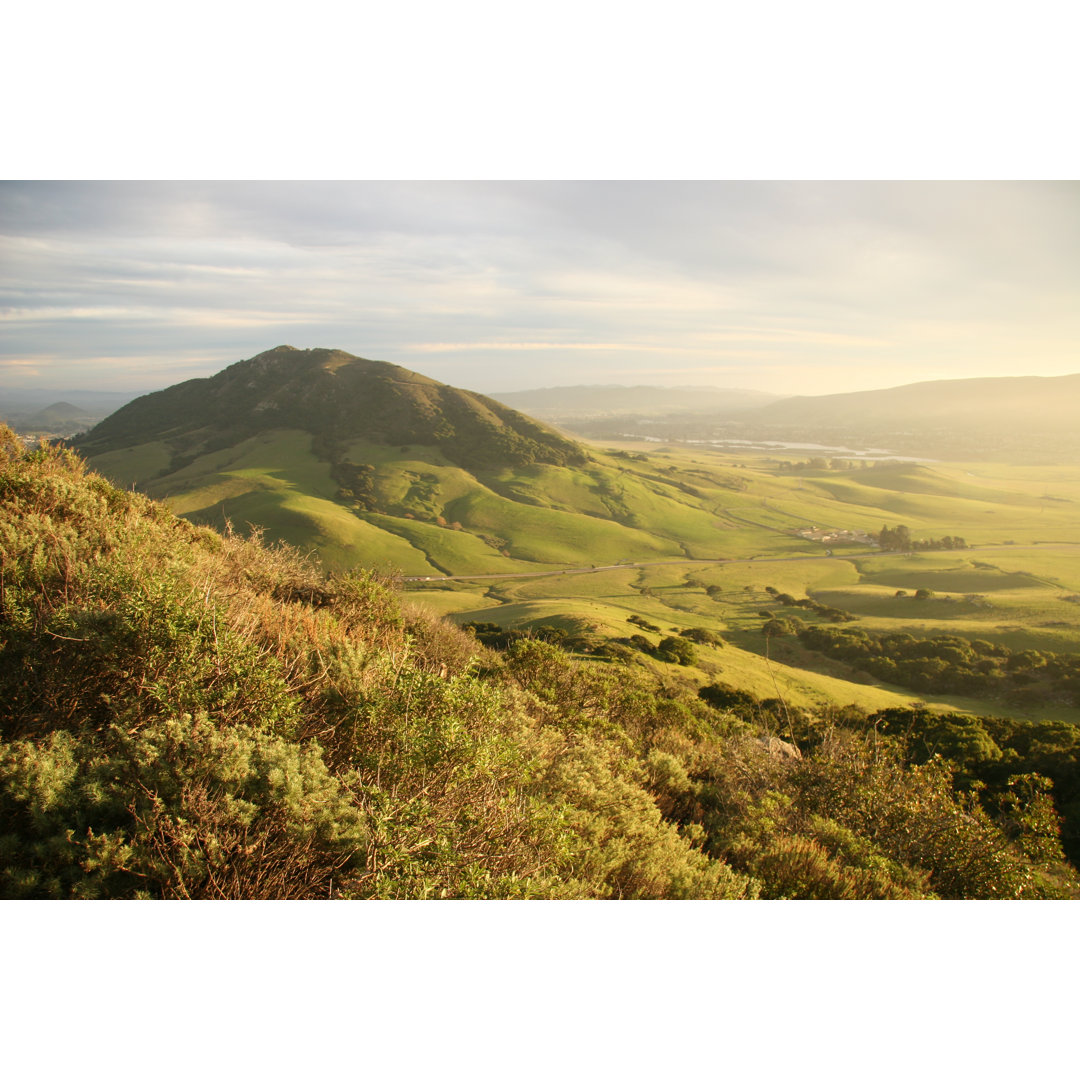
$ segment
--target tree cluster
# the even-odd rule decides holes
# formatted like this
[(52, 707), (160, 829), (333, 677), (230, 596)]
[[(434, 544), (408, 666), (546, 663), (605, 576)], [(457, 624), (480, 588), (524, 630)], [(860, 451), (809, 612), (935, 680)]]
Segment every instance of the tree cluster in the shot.
[(909, 528), (903, 524), (893, 528), (883, 525), (881, 531), (875, 535), (879, 548), (884, 551), (903, 552), (939, 550), (959, 550), (967, 548), (967, 543), (961, 536), (944, 536), (938, 539), (915, 540), (911, 536)]
[(920, 639), (908, 633), (872, 634), (862, 630), (807, 626), (798, 630), (799, 641), (806, 647), (843, 661), (883, 681), (925, 692), (993, 697), (1003, 696), (1014, 702), (1055, 701), (1080, 708), (1080, 656), (1036, 650), (1010, 650), (1007, 646), (979, 639), (969, 640), (952, 634)]
[(847, 622), (854, 621), (855, 617), (849, 613), (837, 608), (822, 604), (810, 597), (796, 598), (789, 594), (780, 592), (772, 586), (766, 586), (765, 590), (773, 599), (787, 607), (797, 607), (813, 612), (833, 622)]

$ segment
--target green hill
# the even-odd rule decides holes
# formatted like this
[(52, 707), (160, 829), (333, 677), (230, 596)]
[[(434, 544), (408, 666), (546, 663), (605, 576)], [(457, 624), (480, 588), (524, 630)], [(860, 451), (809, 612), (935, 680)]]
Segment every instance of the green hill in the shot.
[(358, 438), (395, 447), (414, 445), (436, 448), (446, 459), (464, 468), (541, 463), (560, 465), (584, 463), (584, 455), (574, 442), (494, 401), (444, 384), (391, 364), (359, 358), (339, 350), (315, 349), (303, 350), (284, 345), (231, 366), (211, 378), (192, 380), (134, 400), (106, 419), (76, 444), (88, 458), (150, 443), (162, 443), (169, 453), (166, 469), (174, 472), (199, 456), (230, 448), (266, 430), (301, 430), (314, 437), (320, 457), (334, 461), (343, 442)]
[(279, 348), (230, 367), (210, 379), (194, 380), (134, 401), (71, 444), (112, 481), (164, 500), (191, 520), (223, 527), (228, 522), (265, 529), (268, 536), (311, 548), (330, 566), (382, 565), (414, 575), (521, 571), (537, 566), (714, 554), (716, 534), (711, 510), (680, 481), (597, 458), (563, 436), (493, 401), (387, 364), (360, 359), (338, 351)]
[[(657, 670), (616, 649), (585, 662), (571, 657), (566, 639), (519, 636), (490, 651), (469, 635), (403, 602), (386, 581), (366, 569), (330, 576), (299, 552), (192, 525), (144, 496), (109, 485), (70, 450), (23, 451), (10, 431), (0, 428), (0, 898), (952, 898), (1075, 897), (1080, 884), (1062, 855), (1059, 813), (1074, 835), (1080, 782), (1080, 737), (1068, 724), (1027, 725), (922, 709), (808, 711), (719, 679), (700, 689), (680, 678), (678, 664)], [(691, 640), (668, 635), (667, 651), (686, 656)]]

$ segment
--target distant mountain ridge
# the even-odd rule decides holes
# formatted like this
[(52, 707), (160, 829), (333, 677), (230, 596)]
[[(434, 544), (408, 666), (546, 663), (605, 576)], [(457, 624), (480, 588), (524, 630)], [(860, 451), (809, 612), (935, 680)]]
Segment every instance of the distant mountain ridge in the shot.
[(18, 388), (0, 387), (0, 415), (11, 412), (25, 414), (44, 409), (55, 403), (66, 402), (101, 418), (147, 391), (122, 391), (82, 390), (64, 386), (54, 387)]
[[(642, 436), (672, 440), (784, 442), (886, 448), (895, 452), (956, 459), (979, 458), (1049, 462), (1080, 451), (1080, 374), (1061, 376), (1027, 376), (925, 381), (885, 389), (813, 396), (794, 396), (739, 408), (713, 408), (706, 399), (698, 410), (654, 409), (649, 412), (632, 410), (586, 413), (564, 396), (565, 409), (549, 408), (543, 417), (575, 434), (598, 440)], [(613, 391), (608, 400), (618, 401)]]
[(72, 435), (88, 429), (99, 417), (65, 401), (59, 401), (35, 412), (27, 414), (11, 412), (4, 414), (2, 418), (11, 424), (14, 429), (26, 434)]
[(927, 381), (881, 390), (792, 398), (766, 406), (745, 417), (758, 434), (772, 431), (782, 437), (802, 437), (824, 442), (853, 442), (887, 447), (895, 451), (929, 454), (936, 457), (964, 457), (1051, 461), (1080, 451), (1080, 374), (1050, 377), (1029, 376)]
[(705, 386), (656, 386), (579, 385), (497, 393), (489, 395), (502, 403), (542, 419), (552, 420), (599, 417), (627, 414), (643, 416), (674, 413), (725, 413), (757, 408), (781, 400), (782, 396), (761, 391), (740, 389), (723, 389)]
[(1080, 398), (1080, 374), (1053, 377), (1027, 376), (925, 381), (886, 389), (815, 396), (795, 396), (764, 406), (755, 415), (764, 422), (787, 423), (857, 423), (863, 427), (907, 419), (942, 420), (968, 427), (997, 421), (999, 417), (1024, 418), (1040, 427), (1048, 423), (1075, 422)]

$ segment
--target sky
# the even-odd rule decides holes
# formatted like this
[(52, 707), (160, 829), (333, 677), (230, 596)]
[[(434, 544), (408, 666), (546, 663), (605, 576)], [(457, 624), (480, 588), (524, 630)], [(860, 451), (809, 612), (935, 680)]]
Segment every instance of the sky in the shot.
[[(817, 0), (673, 0), (662, 7), (625, 0), (548, 0), (541, 6), (493, 0), (403, 0), (393, 5), (190, 0), (181, 9), (137, 0), (59, 1), (6, 10), (0, 181), (0, 387), (144, 390), (207, 374), (279, 344), (338, 347), (481, 392), (598, 382), (728, 386), (814, 394), (940, 378), (1078, 372), (1078, 184), (1041, 179), (1080, 176), (1074, 3), (985, 4), (985, 0)], [(630, 933), (638, 943), (631, 974), (591, 964), (589, 1008), (602, 1010), (601, 1031), (625, 1029), (626, 1001), (654, 972), (642, 955), (662, 957), (655, 976), (695, 987), (716, 963), (738, 973), (721, 1004), (742, 1028), (772, 1039), (776, 1024), (746, 989), (762, 972), (825, 987), (820, 1014), (800, 999), (797, 1033), (817, 1038), (839, 996), (856, 1017), (844, 1036), (871, 1055), (882, 1011), (917, 1023), (926, 1007), (923, 942), (969, 968), (988, 932), (1022, 947), (1036, 977), (1067, 936), (1055, 922), (1032, 951), (1030, 923), (1002, 928), (1001, 909), (967, 907), (941, 933), (945, 907), (896, 906), (889, 911), (888, 964), (875, 953), (857, 981), (874, 992), (852, 998), (850, 971), (885, 916), (857, 906), (788, 909), (798, 931), (777, 945), (766, 908), (745, 907), (746, 933), (716, 937), (713, 909), (679, 908), (687, 949), (673, 950), (664, 910), (642, 936), (643, 908), (603, 910), (617, 956)], [(471, 970), (455, 955), (449, 964), (511, 1036), (521, 1036), (520, 1017), (546, 1016), (599, 929), (572, 906), (530, 907), (528, 933), (547, 945), (552, 964), (496, 1001), (490, 965)], [(935, 1048), (970, 1070), (973, 1044), (1001, 1058), (996, 999), (949, 988), (936, 1004), (983, 1038)], [(457, 925), (417, 938), (416, 919), (447, 919), (448, 908), (410, 908), (380, 974), (430, 969), (432, 945), (461, 938)], [(655, 1040), (623, 1039), (639, 1058), (669, 1067), (687, 1024), (685, 994)], [(1013, 1025), (1016, 1063), (1026, 1060), (1023, 1032), (1042, 1030), (1056, 1003), (1041, 997)], [(521, 937), (522, 908), (484, 906), (484, 932)], [(238, 936), (202, 920), (194, 946), (235, 952)], [(338, 984), (340, 965), (291, 971), (295, 984)], [(81, 925), (52, 955), (68, 967), (89, 935)], [(33, 976), (57, 931), (54, 918), (34, 940)], [(308, 908), (289, 956), (311, 958)], [(396, 1035), (400, 1012), (363, 1000)], [(515, 979), (512, 949), (493, 982)], [(799, 955), (798, 947), (825, 942), (827, 953)], [(610, 1039), (595, 1048), (597, 1062), (610, 1059)], [(549, 937), (538, 918), (564, 919)]]
[(0, 182), (0, 388), (45, 386), (146, 391), (212, 373), (277, 345), (339, 348), (483, 393), (578, 384), (689, 385), (750, 388), (785, 394), (819, 394), (878, 388), (931, 379), (1080, 372), (1080, 184), (1068, 181), (954, 181), (505, 181), (146, 181)]

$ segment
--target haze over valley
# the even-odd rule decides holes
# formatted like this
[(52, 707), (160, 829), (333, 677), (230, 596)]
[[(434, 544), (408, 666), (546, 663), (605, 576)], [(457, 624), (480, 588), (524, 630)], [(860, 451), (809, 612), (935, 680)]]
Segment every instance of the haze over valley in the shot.
[(1054, 377), (1025, 376), (993, 379), (939, 380), (872, 391), (781, 398), (736, 391), (696, 389), (571, 387), (503, 395), (494, 397), (587, 438), (616, 438), (634, 435), (664, 441), (834, 448), (837, 452), (876, 456), (930, 455), (943, 458), (1053, 463), (1080, 459), (1080, 426), (1075, 422), (1080, 402), (1080, 374)]

